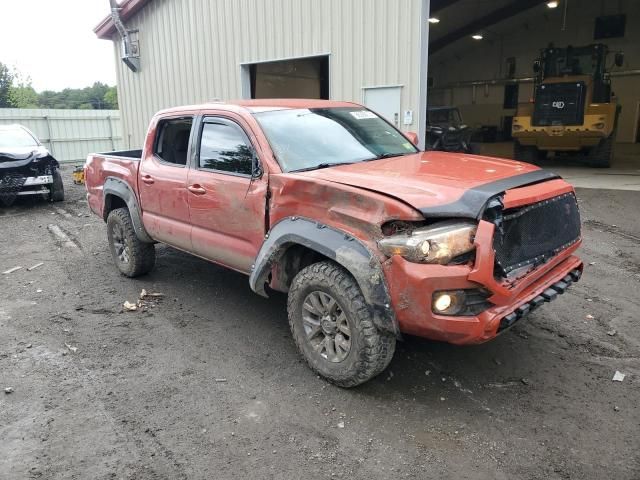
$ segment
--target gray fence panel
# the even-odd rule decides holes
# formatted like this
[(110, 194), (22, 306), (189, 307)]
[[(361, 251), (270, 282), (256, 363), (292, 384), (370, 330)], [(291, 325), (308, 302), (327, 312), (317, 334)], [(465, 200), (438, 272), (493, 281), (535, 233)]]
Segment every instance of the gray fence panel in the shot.
[(113, 110), (11, 109), (0, 109), (0, 125), (7, 124), (20, 124), (30, 129), (51, 152), (53, 156), (61, 162), (83, 162), (89, 153), (114, 151), (123, 149), (122, 127), (120, 111)]

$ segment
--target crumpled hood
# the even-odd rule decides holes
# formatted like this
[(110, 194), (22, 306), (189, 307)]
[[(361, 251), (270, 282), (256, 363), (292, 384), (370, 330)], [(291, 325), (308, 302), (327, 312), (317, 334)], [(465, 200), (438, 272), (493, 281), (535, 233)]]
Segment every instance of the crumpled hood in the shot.
[(399, 199), (419, 210), (426, 216), (456, 216), (477, 218), (489, 198), (505, 190), (558, 177), (557, 175), (526, 163), (474, 155), (429, 151), (412, 155), (359, 163), (299, 173), (305, 176), (365, 189), (373, 191)]
[(33, 161), (49, 157), (57, 167), (58, 165), (57, 161), (52, 157), (47, 149), (43, 146), (33, 146), (29, 147), (4, 147), (0, 148), (0, 169), (21, 167), (26, 165)]

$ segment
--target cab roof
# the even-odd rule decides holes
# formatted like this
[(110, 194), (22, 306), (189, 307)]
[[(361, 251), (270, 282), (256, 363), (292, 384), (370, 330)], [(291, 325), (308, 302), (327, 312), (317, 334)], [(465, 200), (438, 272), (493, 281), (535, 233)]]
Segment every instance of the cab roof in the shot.
[(161, 111), (160, 114), (175, 113), (185, 111), (207, 110), (212, 109), (236, 111), (243, 110), (252, 113), (256, 113), (275, 110), (298, 109), (323, 108), (361, 108), (361, 105), (349, 102), (311, 99), (255, 99), (253, 100), (236, 100), (225, 102), (214, 102), (195, 105), (175, 107)]

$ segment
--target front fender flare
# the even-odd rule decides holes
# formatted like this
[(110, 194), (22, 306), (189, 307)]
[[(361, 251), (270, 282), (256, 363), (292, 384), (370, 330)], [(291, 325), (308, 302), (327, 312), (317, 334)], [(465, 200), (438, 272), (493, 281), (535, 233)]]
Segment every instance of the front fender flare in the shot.
[(349, 234), (308, 219), (296, 217), (289, 217), (276, 224), (269, 233), (258, 254), (250, 276), (250, 286), (254, 292), (266, 297), (265, 286), (272, 268), (282, 257), (291, 245), (301, 245), (317, 252), (331, 259), (346, 269), (356, 280), (368, 305), (372, 310), (375, 325), (382, 330), (400, 337), (400, 332), (395, 314), (391, 305), (391, 300), (380, 261), (362, 242)]
[[(145, 228), (142, 221), (142, 216), (136, 195), (128, 184), (119, 178), (111, 177), (107, 177), (104, 183), (103, 189), (104, 213), (109, 211), (107, 200), (109, 195), (121, 198), (127, 205), (135, 232), (140, 241), (147, 243), (155, 243), (155, 241), (150, 237)], [(106, 222), (106, 214), (104, 219)]]

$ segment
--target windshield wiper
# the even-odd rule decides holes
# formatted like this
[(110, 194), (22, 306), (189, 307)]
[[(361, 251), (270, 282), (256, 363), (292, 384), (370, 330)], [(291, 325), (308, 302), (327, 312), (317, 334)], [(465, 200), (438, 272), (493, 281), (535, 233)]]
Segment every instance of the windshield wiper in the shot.
[(405, 152), (407, 153), (387, 153), (381, 154), (375, 157), (365, 160), (366, 161), (370, 161), (384, 159), (398, 157), (409, 155), (412, 154), (409, 152)]
[(314, 170), (327, 168), (335, 166), (344, 165), (349, 165), (355, 162), (337, 162), (335, 163), (321, 163), (315, 166), (299, 169), (293, 170), (290, 172), (301, 172)]

